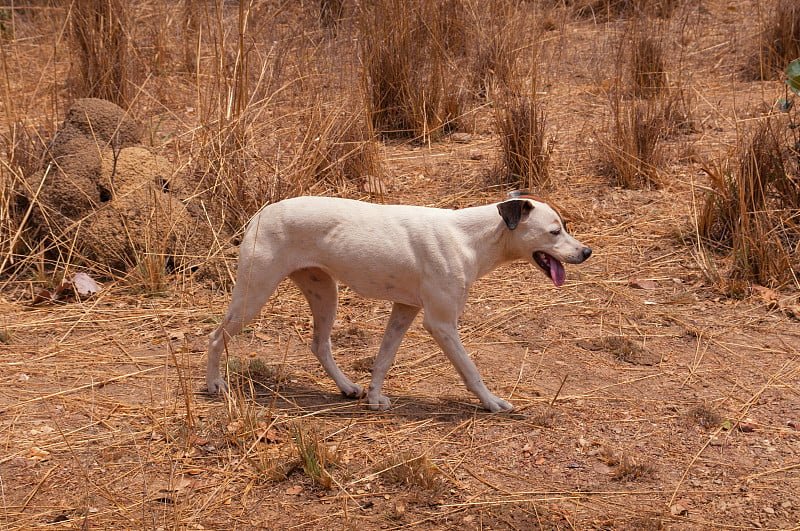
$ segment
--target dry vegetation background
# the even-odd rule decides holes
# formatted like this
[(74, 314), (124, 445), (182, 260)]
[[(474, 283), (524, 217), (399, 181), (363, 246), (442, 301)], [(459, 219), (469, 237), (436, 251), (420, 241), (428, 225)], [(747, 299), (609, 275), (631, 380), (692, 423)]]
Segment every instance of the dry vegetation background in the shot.
[[(800, 345), (797, 273), (800, 269), (797, 100), (780, 78), (784, 67), (800, 55), (800, 8), (794, 0), (495, 0), (258, 1), (54, 0), (0, 6), (0, 144), (0, 528), (263, 529), (787, 529), (800, 527)], [(203, 385), (206, 339), (227, 305), (241, 226), (264, 203), (306, 193), (454, 208), (496, 201), (524, 186), (560, 205), (573, 233), (596, 250), (586, 265), (569, 268), (567, 285), (557, 290), (529, 265), (506, 266), (476, 284), (461, 323), (462, 337), (492, 391), (516, 404), (513, 414), (484, 414), (418, 322), (409, 331), (385, 386), (394, 408), (377, 414), (341, 397), (309, 352), (310, 316), (299, 292), (287, 283), (229, 350), (230, 396), (208, 396)], [(364, 301), (343, 287), (335, 338), (336, 357), (355, 380), (364, 383), (390, 307), (384, 302)], [(78, 287), (79, 271), (102, 283), (99, 294)]]

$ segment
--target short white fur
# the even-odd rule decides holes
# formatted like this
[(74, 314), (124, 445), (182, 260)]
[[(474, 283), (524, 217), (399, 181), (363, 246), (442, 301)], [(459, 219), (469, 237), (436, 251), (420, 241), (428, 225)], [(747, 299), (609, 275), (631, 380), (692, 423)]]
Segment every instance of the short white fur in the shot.
[(321, 197), (297, 197), (263, 207), (250, 221), (241, 245), (236, 281), (230, 305), (221, 324), (210, 336), (206, 380), (209, 391), (218, 392), (228, 389), (218, 367), (227, 339), (241, 331), (258, 313), (281, 281), (288, 277), (298, 286), (310, 304), (314, 326), (311, 350), (344, 395), (356, 399), (364, 396), (363, 389), (342, 372), (332, 356), (331, 335), (338, 303), (337, 280), (364, 297), (393, 301), (393, 307), (374, 365), (365, 403), (372, 409), (388, 409), (391, 402), (381, 391), (401, 341), (420, 309), (424, 309), (423, 324), (458, 371), (467, 388), (475, 394), (486, 409), (493, 412), (513, 410), (511, 403), (490, 393), (460, 340), (457, 324), (473, 282), (502, 264), (521, 259), (536, 263), (532, 255), (538, 251), (558, 261), (577, 264), (588, 258), (592, 250), (568, 234), (559, 215), (548, 204), (528, 198), (515, 198), (499, 203), (456, 210), (399, 205), (381, 205), (345, 199)]

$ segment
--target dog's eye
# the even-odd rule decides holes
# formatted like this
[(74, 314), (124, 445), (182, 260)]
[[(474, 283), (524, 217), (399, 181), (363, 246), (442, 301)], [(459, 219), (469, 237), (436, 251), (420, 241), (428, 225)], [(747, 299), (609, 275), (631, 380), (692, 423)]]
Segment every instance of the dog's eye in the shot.
[(562, 229), (560, 227), (558, 228), (550, 231), (550, 233), (555, 236), (556, 236), (560, 234)]

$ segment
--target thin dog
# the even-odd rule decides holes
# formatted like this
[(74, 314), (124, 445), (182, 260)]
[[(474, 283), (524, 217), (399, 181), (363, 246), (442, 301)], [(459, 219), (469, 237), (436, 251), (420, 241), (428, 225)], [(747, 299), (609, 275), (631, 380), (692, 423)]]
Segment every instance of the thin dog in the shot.
[(322, 197), (296, 197), (265, 206), (250, 220), (241, 245), (236, 280), (229, 308), (220, 326), (210, 334), (206, 380), (210, 393), (228, 389), (218, 364), (228, 338), (240, 332), (258, 313), (280, 282), (289, 276), (307, 298), (313, 317), (312, 351), (346, 398), (363, 398), (363, 388), (349, 379), (336, 364), (331, 352), (331, 333), (337, 308), (337, 280), (364, 297), (393, 301), (392, 311), (372, 371), (372, 380), (365, 397), (369, 409), (388, 409), (391, 401), (382, 394), (382, 387), (402, 339), (418, 312), (424, 308), (423, 324), (456, 369), (468, 389), (476, 395), (486, 409), (492, 412), (513, 410), (511, 403), (490, 393), (460, 340), (457, 324), (473, 282), (506, 262), (522, 259), (534, 263), (548, 275), (557, 287), (563, 284), (566, 276), (562, 262), (579, 265), (589, 257), (593, 251), (568, 233), (561, 217), (551, 206), (522, 192), (503, 202), (457, 210), (400, 205), (380, 205), (346, 199)]

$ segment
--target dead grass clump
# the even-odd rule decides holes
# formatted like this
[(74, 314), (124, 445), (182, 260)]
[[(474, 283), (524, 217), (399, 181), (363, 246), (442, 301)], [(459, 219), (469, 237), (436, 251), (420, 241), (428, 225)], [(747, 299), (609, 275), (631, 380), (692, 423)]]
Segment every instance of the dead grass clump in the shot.
[(571, 5), (574, 12), (579, 18), (589, 18), (601, 20), (611, 20), (638, 15), (653, 16), (661, 18), (669, 18), (684, 4), (686, 0), (573, 0), (565, 3)]
[(319, 188), (321, 184), (326, 184), (338, 192), (355, 183), (362, 183), (369, 178), (381, 178), (382, 167), (378, 149), (371, 126), (363, 110), (352, 101), (332, 107), (318, 103), (310, 108), (306, 129), (295, 152), (295, 157), (285, 171), (295, 183), (305, 183), (308, 189)]
[(522, 49), (535, 63), (538, 47), (535, 37), (531, 38), (532, 43), (527, 48), (524, 41), (531, 31), (531, 25), (520, 5), (515, 2), (491, 2), (486, 12), (476, 10), (472, 15), (472, 23), (471, 32), (474, 36), (469, 41), (469, 58), (467, 68), (471, 91), (478, 97), (490, 97), (493, 88), (501, 91), (516, 90), (519, 79), (517, 75), (518, 64)]
[(789, 62), (800, 57), (800, 5), (794, 0), (777, 0), (773, 5), (772, 9), (766, 16), (759, 38), (759, 46), (758, 53), (751, 60), (746, 70), (752, 78), (761, 80), (774, 79), (781, 74)]
[(643, 462), (627, 454), (619, 455), (606, 445), (600, 448), (598, 456), (607, 465), (613, 469), (612, 475), (612, 479), (618, 481), (631, 481), (647, 477), (652, 477), (656, 470), (654, 466), (648, 462)]
[(797, 222), (800, 211), (800, 185), (797, 174), (797, 155), (793, 147), (792, 138), (787, 138), (787, 128), (768, 119), (760, 123), (749, 137), (740, 141), (737, 159), (730, 163), (719, 163), (706, 170), (711, 180), (712, 190), (708, 195), (697, 220), (698, 232), (703, 244), (719, 251), (729, 253), (732, 258), (727, 277), (773, 287), (796, 281), (793, 268), (797, 267), (797, 257), (794, 250), (800, 238)]
[(664, 47), (661, 41), (648, 27), (645, 30), (634, 32), (634, 38), (631, 45), (630, 74), (632, 91), (634, 96), (638, 97), (651, 98), (657, 95), (667, 88), (667, 81), (664, 54)]
[(441, 484), (441, 474), (437, 466), (431, 462), (427, 455), (419, 454), (409, 451), (404, 451), (390, 455), (386, 464), (380, 472), (380, 477), (397, 484), (402, 484), (427, 490), (435, 490)]
[(551, 177), (549, 165), (553, 148), (553, 140), (547, 137), (547, 115), (543, 105), (532, 95), (522, 97), (507, 97), (495, 105), (495, 123), (500, 135), (502, 154), (500, 166), (494, 170), (496, 183), (511, 184), (515, 187), (527, 189), (539, 189), (550, 184)]
[(456, 121), (461, 114), (463, 97), (455, 76), (456, 72), (448, 60), (447, 50), (458, 47), (448, 29), (459, 13), (457, 9), (446, 10), (456, 4), (448, 1), (441, 6), (433, 2), (408, 2), (401, 0), (381, 0), (362, 12), (360, 23), (361, 28), (360, 51), (363, 65), (368, 107), (375, 131), (386, 137), (410, 137), (427, 140), (441, 135), (456, 127)]
[(635, 364), (641, 356), (642, 352), (642, 347), (626, 337), (614, 336), (616, 337), (607, 337), (602, 339), (601, 344), (603, 348), (611, 352), (617, 360)]
[(15, 266), (33, 251), (36, 243), (24, 229), (30, 212), (31, 204), (29, 197), (34, 195), (28, 192), (25, 176), (34, 174), (42, 168), (45, 149), (38, 136), (34, 136), (31, 131), (20, 123), (13, 123), (6, 135), (0, 135), (0, 140), (3, 144), (7, 162), (0, 164), (0, 272), (5, 271), (7, 266)]
[(253, 28), (254, 7), (246, 3), (236, 5), (236, 21), (226, 20), (224, 6), (196, 6), (187, 20), (198, 25), (197, 48), (204, 50), (211, 43), (209, 54), (214, 61), (197, 63), (202, 67), (207, 67), (210, 73), (207, 77), (197, 77), (195, 87), (199, 127), (193, 130), (189, 144), (192, 154), (185, 188), (203, 203), (205, 216), (213, 230), (236, 234), (263, 205), (307, 191), (308, 182), (293, 182), (291, 172), (286, 172), (285, 145), (293, 140), (277, 136), (275, 131), (290, 129), (286, 125), (292, 123), (291, 113), (275, 111), (280, 95), (299, 83), (300, 78), (283, 82), (283, 65), (289, 52), (282, 41), (274, 44), (266, 56), (261, 57), (251, 42), (256, 32)]
[(652, 476), (655, 471), (655, 466), (648, 462), (641, 462), (627, 455), (623, 455), (616, 466), (613, 474), (612, 479), (619, 481), (631, 481)]
[(248, 396), (241, 387), (235, 387), (226, 397), (228, 420), (224, 427), (224, 439), (241, 454), (242, 461), (251, 467), (256, 481), (264, 482), (285, 480), (287, 476), (301, 465), (295, 446), (288, 443), (288, 436), (275, 425), (271, 409), (262, 407), (252, 398), (252, 394)]
[(612, 102), (612, 122), (607, 137), (598, 139), (600, 150), (599, 156), (600, 173), (609, 176), (621, 187), (631, 188), (660, 186), (660, 170), (665, 162), (661, 147), (661, 142), (664, 131), (664, 116), (661, 109), (649, 102), (624, 102), (617, 96)]
[(530, 418), (530, 422), (534, 425), (549, 428), (556, 426), (561, 415), (561, 413), (551, 407), (547, 407), (543, 410), (533, 414)]
[(687, 416), (690, 422), (698, 424), (705, 429), (714, 429), (721, 425), (723, 421), (722, 415), (714, 408), (704, 403), (693, 407), (688, 411)]
[(344, 13), (344, 0), (319, 0), (319, 20), (321, 27), (331, 30), (335, 32), (336, 28)]
[(128, 31), (129, 25), (129, 7), (124, 0), (76, 0), (70, 7), (69, 26), (73, 47), (76, 71), (72, 76), (72, 88), (76, 97), (94, 97), (108, 100), (124, 107), (129, 101), (129, 92), (134, 81), (130, 75), (134, 71), (129, 55)]
[(255, 384), (266, 388), (270, 382), (274, 382), (278, 379), (279, 373), (275, 366), (267, 364), (262, 358), (255, 357), (253, 358), (230, 358), (227, 365), (229, 378), (232, 380), (240, 379), (245, 380), (249, 383)]

